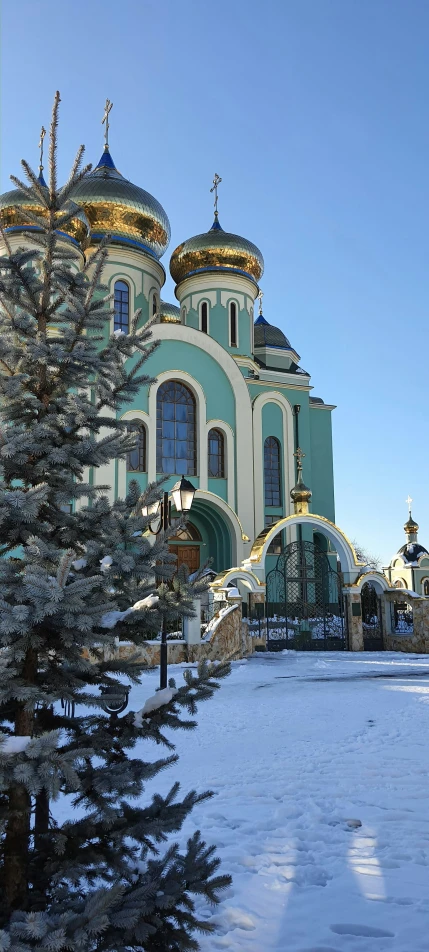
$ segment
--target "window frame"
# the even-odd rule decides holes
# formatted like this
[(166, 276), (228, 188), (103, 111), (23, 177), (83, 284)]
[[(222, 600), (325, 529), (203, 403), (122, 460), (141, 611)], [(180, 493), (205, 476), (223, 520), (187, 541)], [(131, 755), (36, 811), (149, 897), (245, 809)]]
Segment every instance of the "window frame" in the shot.
[[(231, 348), (238, 348), (239, 343), (238, 322), (238, 305), (236, 300), (230, 301), (228, 306), (229, 324), (229, 344)], [(234, 336), (232, 332), (234, 324)], [(233, 319), (233, 308), (234, 310), (234, 322)]]
[[(148, 441), (147, 426), (139, 419), (137, 418), (126, 423), (129, 431), (129, 432), (138, 431), (142, 434), (142, 445), (137, 444), (135, 449), (127, 453), (126, 462), (126, 473), (147, 473), (148, 471), (147, 449), (148, 445)], [(138, 467), (134, 467), (130, 465), (131, 454), (137, 452), (139, 455)]]
[[(421, 580), (422, 593), (424, 597), (429, 597), (429, 577), (426, 577)], [(426, 593), (425, 589), (426, 585), (428, 589)]]
[[(208, 478), (219, 479), (226, 479), (226, 454), (225, 450), (226, 446), (226, 440), (224, 432), (219, 427), (215, 426), (210, 428), (207, 435), (207, 468)], [(210, 433), (215, 433), (219, 439), (220, 448), (220, 452), (214, 453), (210, 452)], [(210, 457), (217, 457), (220, 461), (220, 472), (213, 474), (210, 470)]]
[[(202, 333), (209, 334), (209, 303), (205, 300), (200, 303), (199, 312), (200, 310), (200, 329)], [(204, 319), (206, 325), (204, 329)], [(205, 314), (203, 313), (205, 308)]]
[[(125, 334), (129, 334), (130, 328), (131, 302), (131, 286), (129, 281), (123, 278), (119, 278), (115, 277), (113, 285), (114, 304), (113, 325), (113, 332), (121, 330)], [(119, 326), (117, 326), (116, 298), (117, 288), (121, 283), (127, 290), (128, 297), (127, 304), (127, 331), (124, 330), (122, 324), (122, 319), (121, 321)], [(124, 293), (122, 287), (119, 291), (120, 295)], [(122, 305), (122, 299), (119, 303)], [(120, 317), (122, 318), (122, 312)]]
[[(264, 441), (263, 458), (264, 494), (264, 504), (265, 508), (281, 508), (283, 504), (282, 479), (282, 446), (280, 441), (274, 434), (266, 437)], [(272, 466), (273, 457), (272, 450), (270, 453), (270, 469), (267, 468), (267, 445), (270, 441), (274, 441), (277, 448), (277, 458), (278, 464), (277, 479), (275, 481), (276, 469)], [(277, 484), (277, 489), (274, 488), (274, 480)], [(272, 501), (277, 497), (279, 501)]]
[[(190, 476), (197, 476), (198, 450), (198, 436), (197, 419), (198, 405), (196, 396), (192, 389), (180, 379), (171, 377), (161, 383), (157, 389), (156, 398), (156, 473), (165, 475)], [(189, 407), (186, 413), (178, 413), (176, 409), (164, 414), (163, 407), (168, 404), (173, 407), (184, 406)], [(187, 443), (187, 456), (178, 455), (178, 443)], [(175, 399), (171, 400), (162, 399), (162, 392), (167, 393), (169, 388), (173, 388)], [(174, 443), (173, 454), (164, 454), (164, 443)], [(187, 403), (177, 399), (177, 393), (183, 391), (191, 398)], [(177, 435), (184, 423), (187, 427), (187, 437)], [(175, 468), (164, 468), (164, 460), (173, 460)], [(186, 464), (178, 467), (178, 463), (186, 460)], [(166, 435), (170, 429), (174, 435)], [(181, 419), (184, 415), (187, 419)]]

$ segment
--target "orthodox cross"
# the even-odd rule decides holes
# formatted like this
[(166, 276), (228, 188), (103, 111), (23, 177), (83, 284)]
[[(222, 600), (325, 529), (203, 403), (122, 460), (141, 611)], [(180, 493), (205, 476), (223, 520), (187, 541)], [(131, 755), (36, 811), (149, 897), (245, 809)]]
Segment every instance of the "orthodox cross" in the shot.
[(261, 290), (259, 290), (259, 292), (257, 296), (257, 298), (259, 301), (259, 314), (261, 317), (263, 313), (262, 302), (264, 294), (265, 293)]
[(109, 131), (109, 115), (112, 108), (114, 104), (108, 99), (106, 99), (104, 117), (103, 115), (102, 124), (105, 124), (105, 151), (108, 151), (109, 147), (108, 139)]
[(406, 500), (405, 500), (408, 506), (408, 509), (410, 517), (411, 517), (411, 507), (412, 499), (409, 494)]
[(294, 454), (293, 454), (297, 461), (297, 467), (298, 475), (301, 473), (302, 469), (302, 460), (305, 456), (307, 454), (304, 454), (300, 447), (298, 447)]
[(221, 183), (222, 179), (216, 172), (213, 181), (213, 185), (209, 192), (215, 192), (214, 206), (215, 218), (218, 219), (218, 185)]
[(40, 153), (40, 157), (39, 172), (42, 173), (44, 167), (43, 164), (43, 157), (44, 139), (46, 134), (46, 130), (42, 125), (40, 136), (39, 145)]

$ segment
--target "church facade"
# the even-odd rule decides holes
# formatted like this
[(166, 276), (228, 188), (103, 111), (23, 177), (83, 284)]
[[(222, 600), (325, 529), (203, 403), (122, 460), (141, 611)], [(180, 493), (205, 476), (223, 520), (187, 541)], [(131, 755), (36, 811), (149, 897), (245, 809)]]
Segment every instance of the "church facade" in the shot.
[[(312, 511), (335, 523), (331, 423), (333, 405), (313, 396), (309, 373), (301, 367), (299, 354), (273, 319), (262, 313), (260, 284), (265, 263), (257, 245), (221, 227), (217, 209), (217, 178), (214, 222), (208, 230), (183, 242), (173, 252), (168, 265), (175, 284), (176, 303), (165, 303), (161, 292), (165, 281), (164, 261), (170, 238), (168, 215), (156, 199), (118, 172), (107, 145), (97, 167), (82, 180), (73, 193), (78, 227), (71, 237), (83, 255), (109, 233), (108, 258), (103, 278), (115, 300), (110, 333), (126, 333), (137, 309), (143, 326), (152, 320), (152, 337), (161, 342), (144, 368), (157, 380), (148, 387), (142, 387), (132, 406), (124, 408), (123, 417), (136, 432), (137, 448), (127, 459), (88, 475), (96, 483), (110, 485), (112, 496), (124, 496), (130, 479), (137, 479), (143, 490), (147, 483), (165, 476), (168, 490), (182, 474), (197, 488), (188, 528), (171, 542), (179, 562), (186, 562), (193, 571), (210, 558), (217, 573), (242, 564), (250, 555), (255, 538), (267, 527), (297, 510), (290, 496), (299, 474), (312, 491)], [(7, 231), (21, 244), (24, 226), (14, 218), (14, 206), (29, 203), (25, 195), (15, 190), (0, 197), (0, 214)], [(327, 540), (310, 526), (303, 526), (304, 537), (326, 548)], [(272, 540), (267, 561), (274, 560), (280, 541)], [(81, 241), (84, 216), (89, 224), (89, 234)]]

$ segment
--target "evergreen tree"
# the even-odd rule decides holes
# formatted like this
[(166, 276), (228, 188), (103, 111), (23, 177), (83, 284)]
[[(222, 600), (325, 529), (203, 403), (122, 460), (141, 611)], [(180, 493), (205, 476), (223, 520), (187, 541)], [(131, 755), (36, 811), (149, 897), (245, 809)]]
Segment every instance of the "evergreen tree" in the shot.
[[(76, 950), (80, 952), (140, 950), (151, 952), (198, 949), (195, 932), (211, 930), (195, 913), (195, 897), (202, 896), (215, 904), (230, 878), (217, 873), (219, 861), (197, 832), (182, 851), (175, 842), (160, 846), (180, 828), (193, 807), (211, 794), (189, 793), (180, 800), (176, 783), (165, 797), (157, 795), (141, 806), (145, 783), (177, 760), (169, 736), (172, 729), (193, 729), (197, 701), (211, 697), (228, 666), (201, 664), (197, 677), (187, 670), (183, 687), (170, 686), (147, 701), (141, 711), (110, 717), (101, 705), (119, 700), (124, 683), (138, 683), (144, 664), (135, 656), (125, 661), (114, 658), (115, 639), (124, 638), (138, 646), (160, 628), (161, 616), (192, 615), (192, 599), (203, 583), (190, 584), (185, 571), (175, 574), (165, 537), (149, 541), (141, 508), (159, 498), (160, 488), (152, 484), (143, 495), (134, 481), (125, 499), (110, 503), (104, 486), (95, 488), (84, 473), (128, 453), (136, 440), (115, 413), (150, 381), (141, 368), (156, 345), (135, 317), (129, 335), (110, 335), (111, 301), (101, 283), (106, 248), (101, 245), (81, 269), (71, 244), (61, 238), (76, 210), (70, 200), (71, 190), (90, 167), (81, 168), (81, 147), (66, 186), (58, 189), (56, 163), (59, 94), (55, 97), (50, 136), (50, 185), (44, 186), (24, 161), (28, 185), (12, 179), (41, 209), (31, 214), (32, 248), (13, 250), (3, 233), (6, 254), (0, 260), (0, 836), (1, 860), (0, 949), (11, 952)], [(143, 762), (132, 751), (143, 739), (169, 748), (168, 756)], [(55, 820), (59, 797), (70, 806), (69, 820)], [(155, 574), (163, 577), (153, 598)]]

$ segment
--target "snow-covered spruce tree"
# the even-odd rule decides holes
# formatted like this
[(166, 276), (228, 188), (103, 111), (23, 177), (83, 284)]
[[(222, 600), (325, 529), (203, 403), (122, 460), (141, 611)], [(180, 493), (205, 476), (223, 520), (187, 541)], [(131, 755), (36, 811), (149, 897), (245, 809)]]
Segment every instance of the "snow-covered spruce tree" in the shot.
[[(191, 614), (194, 589), (184, 573), (157, 586), (158, 599), (145, 599), (154, 589), (154, 576), (174, 574), (164, 538), (149, 544), (140, 507), (158, 497), (160, 489), (151, 485), (142, 498), (135, 483), (126, 498), (111, 505), (105, 492), (84, 481), (84, 472), (124, 455), (135, 444), (113, 412), (132, 398), (147, 379), (141, 367), (155, 345), (134, 320), (129, 336), (104, 336), (112, 307), (100, 283), (106, 253), (102, 246), (79, 271), (71, 245), (61, 239), (73, 213), (69, 198), (72, 187), (89, 169), (81, 169), (81, 148), (65, 188), (57, 188), (56, 156), (58, 101), (56, 94), (50, 137), (50, 185), (45, 189), (25, 162), (28, 186), (14, 180), (42, 209), (30, 221), (41, 230), (32, 232), (33, 250), (12, 250), (3, 234), (7, 252), (0, 260), (0, 844), (0, 951), (101, 952), (197, 950), (196, 932), (210, 929), (195, 913), (196, 896), (215, 902), (230, 878), (217, 874), (219, 860), (196, 833), (182, 849), (170, 839), (195, 805), (209, 795), (191, 792), (179, 800), (177, 783), (166, 797), (158, 795), (141, 805), (145, 782), (176, 760), (167, 729), (192, 728), (197, 702), (211, 696), (228, 667), (204, 665), (176, 691), (173, 685), (140, 711), (110, 718), (100, 706), (100, 688), (111, 699), (118, 697), (123, 680), (138, 683), (143, 666), (137, 659), (104, 661), (118, 636), (138, 644), (159, 628), (162, 615)], [(162, 759), (142, 761), (138, 755), (142, 740), (170, 748)], [(57, 821), (60, 798), (68, 819)]]

